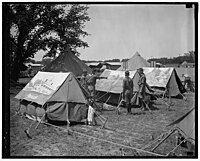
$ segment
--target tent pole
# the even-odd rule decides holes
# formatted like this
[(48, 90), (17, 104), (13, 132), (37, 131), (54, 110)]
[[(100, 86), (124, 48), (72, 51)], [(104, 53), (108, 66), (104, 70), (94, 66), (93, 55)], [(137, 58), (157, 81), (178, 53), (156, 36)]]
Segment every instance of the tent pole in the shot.
[(95, 110), (95, 112), (97, 115), (98, 116), (103, 119), (106, 120), (106, 118), (105, 118), (101, 115)]
[(167, 156), (171, 155), (169, 154), (175, 151), (185, 140), (186, 142), (186, 139), (185, 139), (181, 141), (174, 149), (169, 152), (166, 156)]
[(109, 93), (108, 91), (107, 93), (106, 93), (99, 98), (97, 99), (99, 100)]
[(151, 109), (149, 108), (148, 104), (146, 104), (143, 100), (143, 102), (146, 106), (150, 113), (152, 113)]
[(112, 95), (111, 94), (107, 100), (106, 100), (105, 104), (109, 101)]
[(169, 90), (169, 105), (168, 109), (170, 109), (171, 104), (172, 106), (171, 99), (171, 92)]
[(187, 99), (182, 93), (179, 94), (183, 97), (184, 101), (188, 100)]
[(44, 118), (46, 113), (45, 112), (37, 125), (36, 125), (35, 129), (37, 129), (37, 128), (41, 122), (42, 122)]
[(165, 135), (167, 134), (165, 133), (163, 134), (162, 134), (155, 139), (151, 142), (143, 147), (142, 149), (146, 149), (147, 148), (157, 141), (161, 141), (159, 140), (162, 139), (164, 136)]
[(123, 98), (122, 98), (116, 109), (117, 114), (119, 115), (119, 109), (123, 101), (124, 101)]
[(178, 129), (174, 129), (166, 136), (164, 137), (166, 138), (164, 138), (151, 150), (152, 152), (161, 144), (173, 133)]

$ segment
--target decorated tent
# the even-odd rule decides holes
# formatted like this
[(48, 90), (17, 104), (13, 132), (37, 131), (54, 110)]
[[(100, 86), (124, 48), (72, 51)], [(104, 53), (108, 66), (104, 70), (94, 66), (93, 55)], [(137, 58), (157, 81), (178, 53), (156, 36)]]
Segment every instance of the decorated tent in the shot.
[(19, 111), (21, 112), (35, 117), (35, 118), (44, 116), (48, 119), (54, 121), (72, 121), (79, 122), (86, 118), (87, 118), (87, 105), (86, 107), (87, 100), (78, 82), (72, 73), (65, 73), (43, 72), (38, 72), (32, 79), (15, 97), (15, 98), (20, 100), (20, 106)]
[(89, 73), (93, 72), (91, 71), (93, 70), (89, 67), (76, 56), (67, 48), (64, 53), (61, 54), (48, 65), (43, 68), (42, 71), (47, 72), (71, 72), (76, 76), (81, 76), (84, 70), (85, 70)]
[(144, 67), (144, 73), (146, 76), (146, 80), (147, 82), (150, 86), (156, 88), (154, 89), (158, 89), (161, 91), (167, 91), (168, 95), (172, 96), (176, 96), (180, 94), (185, 92), (185, 89), (182, 84), (177, 74), (175, 69), (173, 68), (150, 68)]
[[(137, 52), (132, 56), (134, 57), (132, 57), (127, 61), (127, 65), (126, 70), (129, 70), (134, 71), (138, 69), (139, 68), (146, 67), (150, 67), (150, 64)], [(123, 65), (116, 70), (120, 70), (119, 71), (125, 70)]]
[[(123, 71), (118, 71), (105, 69), (103, 73), (102, 72), (101, 77), (107, 77), (107, 79), (105, 79), (97, 80), (96, 87), (97, 92), (98, 90), (97, 98), (100, 98), (102, 102), (103, 100), (104, 102), (108, 100), (108, 102), (114, 104), (118, 104), (119, 102), (121, 92), (122, 94), (123, 88), (123, 80), (125, 77), (125, 72)], [(134, 78), (136, 71), (129, 71), (130, 75), (130, 78)], [(133, 91), (137, 91), (137, 87), (135, 85)], [(150, 95), (150, 93), (147, 89), (147, 93), (149, 93)], [(137, 78), (136, 76), (135, 78)]]

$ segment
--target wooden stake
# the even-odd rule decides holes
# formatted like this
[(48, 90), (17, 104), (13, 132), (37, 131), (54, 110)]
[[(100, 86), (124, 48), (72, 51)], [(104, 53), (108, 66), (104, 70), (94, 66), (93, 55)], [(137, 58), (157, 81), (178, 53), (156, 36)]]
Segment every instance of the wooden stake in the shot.
[(174, 132), (178, 129), (174, 129), (166, 136), (164, 137), (166, 138), (164, 138), (151, 150), (152, 152), (161, 144)]

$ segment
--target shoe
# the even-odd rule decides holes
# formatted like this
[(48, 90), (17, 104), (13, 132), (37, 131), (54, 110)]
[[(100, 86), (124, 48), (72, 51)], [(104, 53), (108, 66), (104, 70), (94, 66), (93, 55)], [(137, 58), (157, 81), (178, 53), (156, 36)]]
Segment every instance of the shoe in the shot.
[(90, 126), (92, 126), (92, 122), (89, 121), (88, 124)]

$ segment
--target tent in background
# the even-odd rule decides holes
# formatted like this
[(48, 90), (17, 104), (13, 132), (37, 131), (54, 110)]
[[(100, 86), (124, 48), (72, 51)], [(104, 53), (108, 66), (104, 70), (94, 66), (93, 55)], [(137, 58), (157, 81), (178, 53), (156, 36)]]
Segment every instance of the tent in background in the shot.
[(185, 74), (186, 74), (191, 77), (191, 81), (194, 82), (195, 82), (195, 68), (175, 68), (176, 71), (181, 81), (183, 81), (183, 79), (182, 75)]
[[(123, 71), (118, 71), (105, 69), (103, 73), (102, 72), (101, 77), (107, 77), (107, 79), (103, 79), (97, 80), (96, 87), (97, 92), (98, 90), (97, 98), (104, 102), (105, 102), (108, 100), (109, 103), (114, 104), (118, 104), (119, 102), (121, 92), (122, 94), (123, 88), (123, 80), (125, 77), (125, 72)], [(130, 73), (130, 78), (134, 78), (136, 71), (129, 71)], [(146, 90), (148, 94), (151, 94), (148, 90), (148, 89)], [(138, 90), (134, 88), (134, 91), (136, 91)]]
[[(150, 63), (149, 63), (137, 52), (133, 55), (134, 56), (130, 58), (127, 62), (128, 63), (126, 71), (127, 70), (129, 70), (134, 71), (138, 69), (139, 68), (146, 67), (150, 67)], [(120, 70), (119, 71), (125, 70), (123, 66), (123, 64), (121, 67), (116, 70)]]
[(89, 73), (93, 72), (91, 71), (93, 70), (89, 67), (76, 56), (71, 52), (69, 48), (67, 48), (64, 53), (62, 53), (48, 65), (43, 68), (42, 71), (47, 72), (71, 72), (76, 76), (81, 76), (84, 70), (85, 70)]
[(147, 82), (152, 88), (159, 89), (162, 93), (167, 91), (169, 96), (176, 96), (180, 94), (185, 92), (186, 91), (179, 78), (176, 72), (175, 68), (150, 68), (144, 67), (144, 73), (146, 76), (146, 80)]
[(65, 73), (43, 72), (38, 72), (32, 79), (15, 97), (15, 98), (20, 100), (20, 107), (19, 111), (26, 114), (37, 117), (41, 117), (45, 115), (47, 119), (54, 121), (72, 121), (79, 122), (87, 118), (87, 100), (78, 82), (72, 73)]

